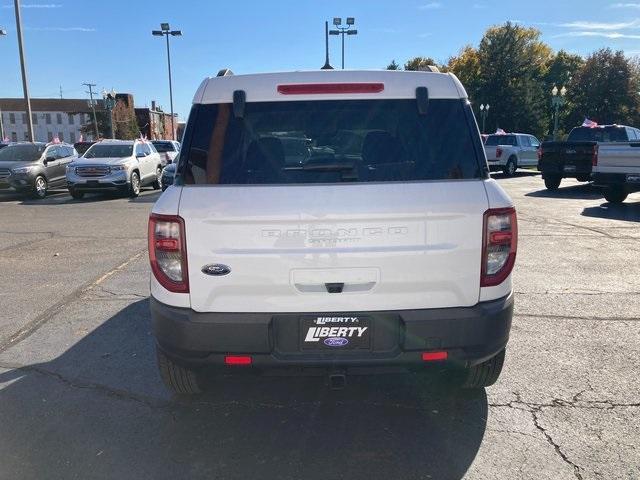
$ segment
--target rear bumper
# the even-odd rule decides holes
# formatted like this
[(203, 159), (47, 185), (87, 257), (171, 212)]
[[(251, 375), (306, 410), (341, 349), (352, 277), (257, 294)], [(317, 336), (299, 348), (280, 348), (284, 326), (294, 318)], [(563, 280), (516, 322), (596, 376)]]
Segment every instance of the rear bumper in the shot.
[(627, 193), (631, 193), (640, 191), (640, 174), (610, 173), (605, 173), (597, 172), (593, 174), (594, 184), (597, 186), (609, 186), (623, 189)]
[(152, 297), (150, 302), (154, 333), (160, 348), (177, 362), (193, 366), (202, 365), (224, 366), (224, 357), (228, 354), (251, 355), (253, 367), (262, 368), (285, 367), (314, 367), (337, 368), (360, 367), (417, 367), (423, 364), (422, 353), (432, 351), (448, 351), (448, 363), (459, 366), (473, 366), (490, 358), (506, 347), (512, 322), (513, 294), (497, 300), (484, 302), (471, 307), (403, 311), (318, 313), (317, 316), (356, 316), (369, 318), (372, 326), (371, 348), (367, 350), (349, 351), (312, 352), (301, 349), (300, 318), (317, 315), (309, 312), (297, 314), (247, 313), (199, 313), (187, 308), (172, 307), (161, 303)]
[(589, 176), (592, 172), (592, 167), (591, 162), (582, 162), (578, 161), (574, 162), (568, 161), (555, 162), (540, 160), (537, 167), (542, 174), (543, 178), (551, 177), (572, 178)]

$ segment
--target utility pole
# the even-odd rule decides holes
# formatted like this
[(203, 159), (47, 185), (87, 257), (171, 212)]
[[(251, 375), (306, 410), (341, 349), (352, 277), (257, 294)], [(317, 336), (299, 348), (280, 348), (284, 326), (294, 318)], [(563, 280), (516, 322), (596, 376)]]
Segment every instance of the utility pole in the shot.
[(95, 104), (93, 98), (93, 93), (92, 88), (96, 86), (96, 84), (88, 83), (84, 83), (81, 85), (87, 86), (90, 90), (85, 93), (89, 93), (90, 97), (90, 105), (92, 110), (95, 135), (95, 140), (97, 141), (99, 137), (98, 127), (96, 113), (95, 108)]
[[(3, 142), (5, 137), (3, 124), (2, 111), (0, 107), (0, 142)], [(2, 29), (0, 29), (0, 36), (6, 36), (7, 34), (6, 30)]]
[(60, 99), (63, 99), (63, 92), (61, 84), (59, 88), (60, 95)]
[(27, 122), (29, 141), (31, 142), (35, 141), (34, 137), (32, 115), (27, 76), (25, 56), (23, 43), (22, 28), (20, 4), (20, 0), (14, 0), (14, 1), (17, 35), (19, 49), (24, 98), (27, 117)]

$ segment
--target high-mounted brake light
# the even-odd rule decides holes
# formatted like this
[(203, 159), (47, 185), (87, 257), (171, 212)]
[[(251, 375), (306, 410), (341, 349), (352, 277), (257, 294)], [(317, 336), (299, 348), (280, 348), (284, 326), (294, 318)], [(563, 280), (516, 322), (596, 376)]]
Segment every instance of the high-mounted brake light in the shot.
[(448, 352), (444, 351), (437, 351), (433, 352), (426, 352), (422, 353), (422, 360), (426, 362), (429, 361), (443, 361), (448, 359)]
[(597, 144), (595, 145), (594, 145), (592, 153), (592, 166), (597, 166), (598, 164), (598, 158), (599, 148)]
[(513, 207), (487, 210), (484, 215), (483, 232), (483, 241), (481, 275), (481, 287), (487, 287), (499, 285), (506, 280), (511, 273), (515, 262), (517, 247), (517, 219), (516, 212)]
[(163, 287), (172, 292), (179, 293), (189, 293), (187, 257), (186, 252), (186, 242), (184, 221), (180, 216), (151, 214), (149, 219), (148, 236), (148, 245), (151, 268), (155, 278)]
[(320, 83), (318, 84), (292, 84), (278, 85), (277, 90), (280, 94), (287, 95), (327, 94), (356, 94), (379, 93), (384, 91), (384, 83)]
[(499, 147), (496, 150), (496, 158), (501, 158), (501, 157), (503, 153), (503, 149)]

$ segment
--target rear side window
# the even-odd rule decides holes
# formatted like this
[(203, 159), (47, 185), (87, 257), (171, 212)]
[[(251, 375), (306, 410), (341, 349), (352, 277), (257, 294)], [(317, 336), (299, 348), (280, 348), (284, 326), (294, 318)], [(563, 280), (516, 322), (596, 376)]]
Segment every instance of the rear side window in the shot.
[(186, 184), (283, 184), (414, 181), (481, 178), (482, 174), (481, 164), (477, 153), (481, 146), (477, 131), (469, 122), (470, 108), (461, 100), (437, 100), (430, 100), (427, 115), (419, 115), (415, 100), (396, 100), (306, 101), (247, 103), (243, 119), (234, 117), (231, 104), (195, 105), (190, 118), (185, 146), (181, 154), (181, 170)]
[(171, 152), (175, 151), (174, 145), (170, 142), (153, 142), (154, 147), (156, 148), (157, 152), (162, 153)]
[(628, 141), (626, 129), (622, 127), (616, 127), (613, 126), (609, 127), (599, 127), (595, 128), (583, 127), (579, 127), (572, 129), (567, 140), (578, 142), (582, 141), (599, 142), (605, 143), (610, 142), (626, 142)]
[(485, 143), (486, 146), (495, 146), (502, 145), (517, 146), (517, 140), (514, 135), (490, 135)]

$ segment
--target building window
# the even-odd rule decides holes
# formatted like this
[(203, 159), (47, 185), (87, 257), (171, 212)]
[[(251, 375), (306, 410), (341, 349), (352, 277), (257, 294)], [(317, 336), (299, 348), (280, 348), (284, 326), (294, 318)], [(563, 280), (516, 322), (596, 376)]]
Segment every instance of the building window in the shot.
[(24, 132), (24, 139), (25, 141), (29, 141), (29, 136), (28, 132)]
[(35, 125), (39, 124), (38, 123), (37, 114), (33, 113), (32, 116), (32, 123)]
[(69, 113), (68, 116), (68, 121), (69, 125), (74, 125), (74, 115), (71, 113)]
[(12, 132), (11, 134), (12, 142), (16, 142), (18, 141), (17, 136), (17, 132)]
[(76, 141), (75, 133), (74, 132), (70, 132), (70, 143), (75, 143)]
[(62, 124), (62, 115), (61, 113), (57, 113), (57, 124), (60, 125)]
[(47, 134), (48, 136), (48, 140), (50, 143), (53, 139), (53, 133), (49, 131)]
[(58, 138), (60, 142), (63, 142), (64, 141), (64, 137), (63, 132), (58, 132)]
[(51, 115), (50, 113), (46, 113), (45, 116), (45, 120), (47, 125), (50, 125), (51, 123)]
[(9, 113), (9, 120), (11, 124), (15, 124), (16, 122), (15, 117), (15, 113)]

